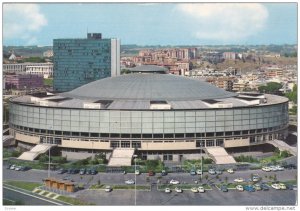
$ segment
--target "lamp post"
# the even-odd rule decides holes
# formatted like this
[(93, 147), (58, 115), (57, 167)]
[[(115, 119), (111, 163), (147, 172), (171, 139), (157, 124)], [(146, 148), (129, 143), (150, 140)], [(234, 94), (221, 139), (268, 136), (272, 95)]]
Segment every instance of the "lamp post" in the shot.
[(136, 161), (137, 155), (133, 155), (135, 166), (135, 170), (134, 174), (135, 176), (135, 207), (136, 205), (136, 197), (137, 199), (136, 194)]

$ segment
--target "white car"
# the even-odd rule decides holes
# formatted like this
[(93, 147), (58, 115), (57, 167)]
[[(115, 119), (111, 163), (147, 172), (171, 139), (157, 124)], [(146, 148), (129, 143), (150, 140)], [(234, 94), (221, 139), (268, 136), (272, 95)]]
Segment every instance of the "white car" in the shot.
[(14, 169), (14, 170), (19, 171), (21, 170), (21, 166), (16, 166)]
[(125, 184), (135, 184), (134, 180), (130, 179), (131, 180), (127, 180), (126, 179)]
[(279, 183), (280, 189), (286, 190), (287, 189), (285, 184), (281, 183)]
[(277, 166), (270, 166), (268, 167), (272, 170), (270, 171), (277, 171), (279, 170), (275, 167)]
[(175, 191), (178, 193), (182, 193), (183, 192), (181, 188), (175, 187)]
[(283, 171), (284, 169), (284, 167), (278, 165), (276, 166), (275, 166), (278, 171)]
[(173, 179), (168, 183), (173, 184), (179, 184), (181, 183), (177, 180), (173, 180)]
[(171, 193), (171, 189), (169, 188), (165, 188), (165, 193)]
[(261, 170), (268, 172), (272, 171), (271, 170), (271, 168), (266, 166), (261, 168), (263, 169)]
[(234, 170), (232, 169), (228, 169), (227, 172), (231, 174), (235, 173), (234, 172)]
[(280, 190), (281, 189), (279, 184), (275, 183), (271, 185), (271, 187), (277, 190)]
[(13, 165), (9, 168), (12, 170), (14, 170), (16, 166), (17, 165)]
[(105, 188), (105, 192), (111, 192), (112, 190), (111, 186), (106, 186)]
[(204, 187), (200, 186), (199, 185), (198, 190), (200, 193), (204, 193), (205, 191)]
[(197, 175), (202, 175), (203, 171), (202, 173), (202, 170), (199, 169), (196, 171)]
[(191, 190), (193, 193), (198, 193), (198, 189), (196, 187), (192, 187)]
[(244, 189), (242, 185), (237, 185), (236, 188), (238, 191), (244, 191)]
[(215, 169), (209, 169), (208, 173), (213, 175), (217, 173), (216, 172)]
[(234, 179), (234, 182), (244, 182), (244, 179), (242, 178), (238, 178)]
[(135, 174), (138, 175), (140, 174), (140, 171), (139, 170), (135, 170)]
[(253, 175), (252, 180), (254, 182), (258, 182), (260, 179), (259, 175)]

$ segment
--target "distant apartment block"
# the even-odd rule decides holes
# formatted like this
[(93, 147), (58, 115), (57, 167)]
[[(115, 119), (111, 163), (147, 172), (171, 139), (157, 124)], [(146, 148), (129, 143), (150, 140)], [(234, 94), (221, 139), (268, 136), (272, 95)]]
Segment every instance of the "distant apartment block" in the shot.
[(210, 77), (206, 78), (206, 82), (208, 82), (218, 87), (227, 91), (232, 91), (233, 89), (233, 83), (235, 78), (233, 77), (224, 77), (216, 76), (214, 77)]
[(26, 89), (32, 89), (39, 88), (43, 87), (43, 77), (40, 75), (21, 74), (15, 74), (13, 75), (5, 75), (5, 88), (8, 89), (19, 89), (17, 90)]
[(53, 69), (53, 63), (18, 63), (20, 64), (14, 63), (11, 63), (7, 64), (3, 64), (3, 72), (6, 73), (26, 73), (27, 68), (28, 66), (33, 67), (42, 67), (50, 69), (50, 70)]
[(120, 75), (120, 40), (116, 39), (103, 39), (101, 33), (88, 33), (86, 39), (54, 39), (53, 43), (54, 75), (54, 82), (53, 80), (54, 91), (61, 92), (69, 91), (96, 80), (108, 77)]
[(237, 54), (234, 52), (224, 52), (223, 54), (223, 58), (226, 60), (233, 60), (237, 59)]

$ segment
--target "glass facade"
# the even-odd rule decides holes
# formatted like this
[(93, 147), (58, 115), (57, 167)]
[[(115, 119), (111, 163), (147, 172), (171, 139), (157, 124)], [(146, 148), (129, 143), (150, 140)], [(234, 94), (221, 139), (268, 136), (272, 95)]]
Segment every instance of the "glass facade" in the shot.
[[(242, 137), (278, 130), (286, 128), (288, 121), (288, 104), (284, 103), (273, 105), (241, 108), (198, 110), (151, 111), (125, 110), (105, 110), (58, 108), (42, 107), (10, 103), (10, 123), (13, 128), (29, 131), (29, 127), (33, 131), (40, 133), (53, 134), (73, 137), (74, 136), (88, 137), (102, 139), (171, 139), (202, 139), (237, 136)], [(209, 145), (221, 145), (223, 141), (219, 140), (215, 143), (209, 143)], [(124, 143), (124, 146), (129, 144)]]
[(72, 90), (78, 87), (93, 81), (111, 76), (111, 39), (54, 39), (53, 43), (54, 61), (54, 80), (53, 82), (54, 90), (60, 92), (64, 92)]

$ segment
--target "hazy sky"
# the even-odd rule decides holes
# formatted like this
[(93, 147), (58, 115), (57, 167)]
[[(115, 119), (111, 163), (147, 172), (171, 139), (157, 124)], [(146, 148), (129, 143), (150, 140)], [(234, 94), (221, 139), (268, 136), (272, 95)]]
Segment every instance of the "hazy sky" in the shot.
[(202, 3), (183, 4), (179, 3), (100, 3), (86, 4), (82, 3), (62, 4), (55, 3), (49, 4), (3, 4), (3, 45), (51, 45), (54, 38), (86, 38), (86, 32), (101, 32), (103, 38), (120, 38), (122, 44), (155, 45), (181, 45), (248, 44), (297, 44), (297, 3), (212, 3), (208, 4)]

